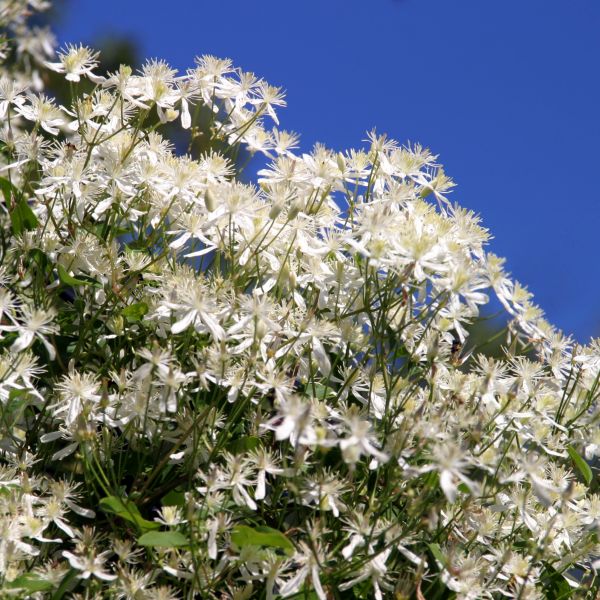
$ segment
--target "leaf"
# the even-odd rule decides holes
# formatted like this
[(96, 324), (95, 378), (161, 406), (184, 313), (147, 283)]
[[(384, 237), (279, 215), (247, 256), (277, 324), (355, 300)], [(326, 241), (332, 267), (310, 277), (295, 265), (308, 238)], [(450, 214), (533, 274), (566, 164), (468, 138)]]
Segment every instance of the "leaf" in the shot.
[(162, 506), (185, 506), (185, 496), (184, 492), (178, 489), (174, 489), (169, 491), (166, 495), (162, 497), (161, 502)]
[(444, 567), (446, 563), (446, 560), (438, 543), (431, 543), (427, 544), (429, 549), (436, 561), (440, 563)]
[(574, 590), (573, 589), (565, 578), (548, 563), (544, 563), (544, 570), (540, 581), (544, 587), (545, 597), (551, 600), (565, 600), (571, 597)]
[(139, 238), (139, 239), (128, 242), (127, 243), (127, 247), (132, 250), (144, 250), (147, 248), (148, 244), (147, 240), (143, 238)]
[(73, 580), (79, 572), (75, 569), (71, 568), (66, 574), (63, 578), (57, 590), (53, 595), (51, 600), (61, 600), (67, 591), (72, 591), (76, 584)]
[(15, 235), (20, 235), (25, 230), (32, 230), (36, 228), (39, 223), (37, 218), (27, 203), (24, 199), (20, 199), (15, 204), (10, 213), (13, 231)]
[(585, 482), (589, 486), (591, 483), (593, 478), (593, 474), (591, 469), (587, 462), (583, 459), (571, 445), (567, 449), (569, 455), (574, 465), (579, 472), (582, 476)]
[(320, 400), (324, 400), (329, 397), (333, 397), (337, 394), (333, 388), (317, 383), (310, 383), (306, 388), (306, 393), (311, 396)]
[(169, 548), (173, 547), (188, 546), (190, 541), (181, 533), (177, 531), (167, 531), (163, 532), (155, 531), (144, 533), (138, 540), (138, 543), (143, 546), (154, 547), (165, 547)]
[(41, 250), (37, 248), (33, 248), (29, 250), (29, 254), (31, 258), (40, 268), (44, 269), (48, 263), (48, 259), (45, 253)]
[(459, 491), (466, 494), (470, 494), (471, 492), (470, 488), (468, 487), (466, 483), (462, 482), (457, 486), (457, 487)]
[(230, 442), (227, 447), (228, 451), (235, 455), (244, 453), (254, 449), (261, 443), (258, 437), (252, 436), (242, 436)]
[(10, 215), (13, 231), (15, 235), (19, 235), (25, 230), (32, 230), (36, 228), (39, 223), (37, 218), (17, 187), (5, 178), (0, 178), (0, 189), (4, 197), (6, 205), (10, 210)]
[(20, 192), (18, 188), (7, 179), (0, 176), (0, 189), (4, 197), (7, 206), (11, 206), (11, 199), (15, 198), (16, 199), (20, 197)]
[(52, 583), (41, 578), (37, 573), (28, 572), (21, 575), (12, 581), (4, 584), (10, 589), (21, 589), (31, 593), (46, 591), (53, 587)]
[(295, 548), (293, 544), (284, 534), (277, 530), (266, 526), (259, 526), (255, 528), (243, 525), (238, 525), (234, 527), (231, 535), (231, 539), (234, 545), (241, 549), (250, 546), (258, 546), (276, 548), (282, 549), (288, 556), (292, 556), (295, 552)]
[(96, 282), (90, 281), (88, 280), (78, 279), (70, 275), (64, 267), (58, 263), (57, 268), (60, 282), (66, 285), (73, 287), (83, 285), (100, 285)]
[(129, 305), (122, 310), (121, 313), (129, 322), (135, 322), (140, 321), (143, 317), (148, 311), (148, 306), (145, 302), (140, 302)]
[(109, 496), (99, 500), (99, 506), (104, 512), (115, 514), (121, 518), (134, 524), (143, 532), (160, 528), (159, 523), (144, 519), (140, 513), (138, 508), (132, 501), (114, 496)]

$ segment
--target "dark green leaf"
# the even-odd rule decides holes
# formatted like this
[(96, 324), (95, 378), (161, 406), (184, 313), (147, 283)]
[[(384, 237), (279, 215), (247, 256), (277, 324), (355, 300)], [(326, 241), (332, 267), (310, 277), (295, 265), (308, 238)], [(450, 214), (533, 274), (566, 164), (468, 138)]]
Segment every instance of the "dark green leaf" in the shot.
[(567, 449), (569, 455), (575, 467), (579, 472), (582, 476), (585, 482), (589, 486), (591, 483), (593, 478), (593, 474), (591, 469), (583, 457), (581, 457), (573, 447), (569, 446)]
[(46, 255), (41, 249), (34, 248), (29, 251), (30, 258), (41, 268), (45, 268), (48, 262), (48, 259)]
[(10, 207), (12, 203), (11, 200), (17, 200), (20, 196), (20, 191), (8, 180), (6, 178), (0, 177), (0, 189), (5, 199), (6, 205)]
[(140, 513), (138, 508), (132, 501), (114, 496), (108, 496), (100, 500), (99, 506), (104, 512), (116, 514), (117, 516), (134, 524), (143, 532), (160, 528), (159, 523), (144, 519)]
[(10, 215), (14, 234), (19, 235), (25, 230), (30, 230), (35, 229), (38, 225), (38, 220), (26, 201), (22, 197), (21, 191), (8, 180), (4, 178), (0, 178), (0, 189), (4, 197), (6, 205), (10, 210)]
[(58, 264), (57, 269), (60, 281), (65, 285), (73, 287), (83, 285), (100, 285), (96, 282), (76, 278), (70, 275), (67, 271), (62, 265)]
[(166, 548), (185, 546), (189, 545), (189, 541), (182, 533), (175, 531), (167, 531), (165, 532), (154, 531), (143, 534), (138, 540), (138, 543), (143, 546), (154, 547), (168, 547)]
[(142, 238), (127, 243), (127, 247), (132, 250), (146, 250), (148, 245), (147, 240)]
[(164, 496), (162, 498), (160, 503), (164, 506), (185, 506), (185, 496), (184, 492), (177, 489), (173, 489)]
[(284, 534), (277, 530), (269, 527), (259, 526), (254, 528), (243, 525), (238, 525), (232, 530), (231, 539), (234, 545), (241, 549), (248, 546), (256, 546), (278, 548), (282, 549), (288, 556), (292, 556), (295, 550), (294, 545)]
[(20, 199), (15, 204), (10, 213), (13, 231), (15, 235), (20, 235), (25, 230), (33, 230), (38, 226), (38, 222), (37, 218), (27, 203), (24, 199)]
[(550, 565), (546, 563), (544, 566), (544, 570), (541, 579), (541, 581), (544, 587), (544, 596), (550, 600), (565, 600), (570, 598), (574, 590), (563, 576)]
[(52, 597), (52, 600), (61, 600), (67, 591), (71, 590), (75, 587), (76, 583), (74, 580), (78, 572), (75, 568), (71, 568), (66, 574), (63, 578), (57, 590)]

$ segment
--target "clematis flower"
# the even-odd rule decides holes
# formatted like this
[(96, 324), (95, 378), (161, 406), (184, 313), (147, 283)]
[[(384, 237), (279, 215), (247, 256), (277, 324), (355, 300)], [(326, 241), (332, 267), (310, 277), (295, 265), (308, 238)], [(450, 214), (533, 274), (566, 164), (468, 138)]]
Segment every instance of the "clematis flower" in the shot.
[(102, 82), (103, 78), (95, 76), (92, 71), (98, 64), (98, 60), (99, 52), (95, 52), (85, 46), (68, 44), (66, 49), (58, 53), (59, 62), (45, 62), (47, 67), (56, 72), (65, 74), (65, 79), (74, 82), (79, 82), (82, 75), (88, 77), (96, 83)]

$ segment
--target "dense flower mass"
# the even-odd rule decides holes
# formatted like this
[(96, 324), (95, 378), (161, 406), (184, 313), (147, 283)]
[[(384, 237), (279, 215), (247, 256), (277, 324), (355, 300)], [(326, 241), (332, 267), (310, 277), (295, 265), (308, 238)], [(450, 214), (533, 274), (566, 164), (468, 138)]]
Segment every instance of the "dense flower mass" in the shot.
[[(183, 76), (161, 61), (150, 61), (137, 73), (127, 66), (102, 76), (96, 51), (72, 45), (54, 53), (52, 34), (28, 27), (28, 14), (47, 5), (42, 0), (1, 1), (0, 19), (4, 32), (0, 89), (0, 586), (6, 597), (155, 599), (268, 598), (595, 598), (598, 591), (600, 500), (594, 460), (600, 453), (599, 416), (600, 342), (581, 347), (549, 325), (525, 288), (507, 277), (503, 260), (485, 251), (489, 235), (475, 215), (449, 200), (453, 184), (430, 151), (370, 133), (365, 147), (336, 153), (318, 144), (309, 155), (297, 153), (298, 136), (280, 129), (276, 110), (285, 104), (280, 90), (223, 60), (203, 55)], [(493, 294), (508, 315), (501, 356), (484, 355), (469, 334)], [(68, 79), (72, 97), (64, 106), (42, 89), (49, 70)]]

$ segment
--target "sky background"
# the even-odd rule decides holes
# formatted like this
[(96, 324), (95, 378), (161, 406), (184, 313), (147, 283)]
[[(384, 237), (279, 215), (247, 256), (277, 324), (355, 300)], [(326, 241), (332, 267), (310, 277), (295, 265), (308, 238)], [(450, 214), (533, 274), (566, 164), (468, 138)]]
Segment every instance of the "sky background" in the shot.
[(490, 250), (507, 258), (507, 267), (514, 277), (527, 286), (551, 322), (583, 343), (600, 334), (600, 254), (598, 250), (600, 215), (600, 125), (600, 0), (343, 0), (230, 0), (226, 2), (198, 0), (72, 0), (61, 10), (55, 27), (60, 43), (82, 42), (91, 44), (110, 35), (133, 39), (142, 58), (162, 58), (181, 70), (192, 66), (195, 55), (208, 54), (231, 58), (236, 65), (286, 89), (288, 107), (279, 111), (281, 127), (301, 133), (302, 150), (309, 150), (316, 141), (338, 150), (360, 146), (367, 131), (374, 127), (403, 143), (410, 141), (429, 147), (458, 185), (450, 199), (477, 212), (494, 237)]

